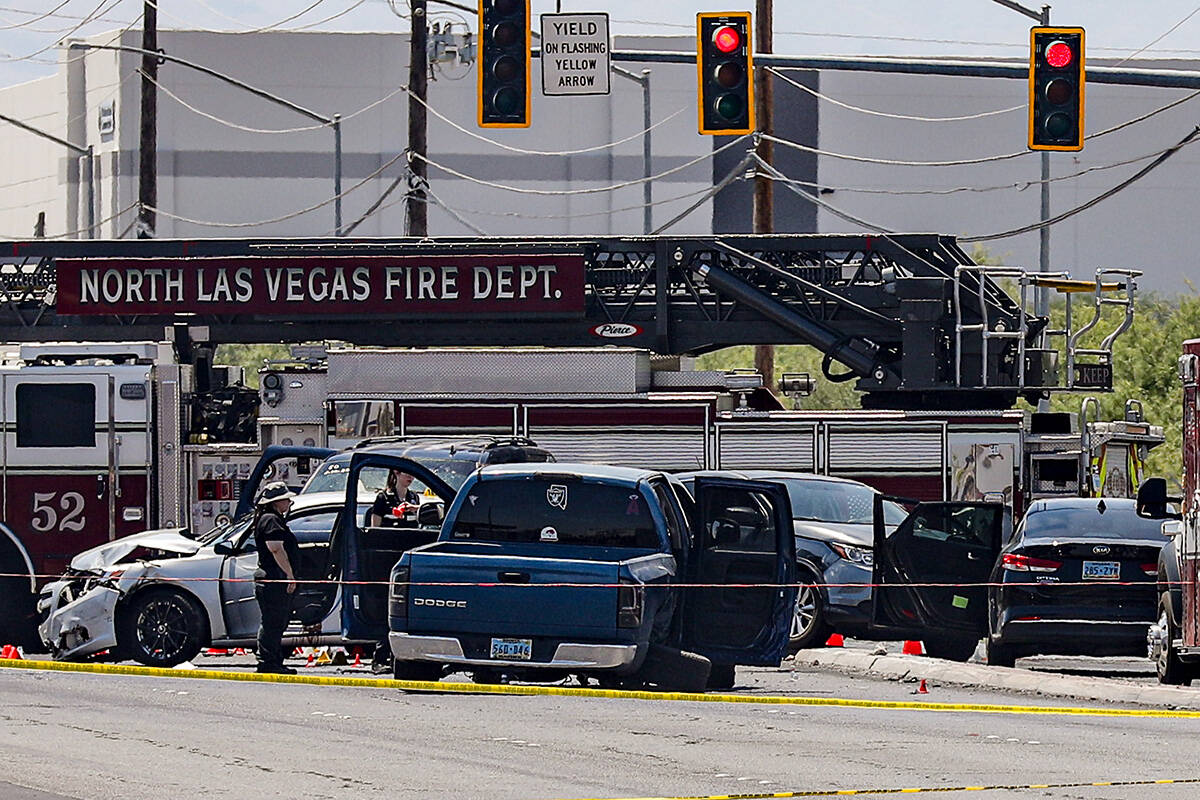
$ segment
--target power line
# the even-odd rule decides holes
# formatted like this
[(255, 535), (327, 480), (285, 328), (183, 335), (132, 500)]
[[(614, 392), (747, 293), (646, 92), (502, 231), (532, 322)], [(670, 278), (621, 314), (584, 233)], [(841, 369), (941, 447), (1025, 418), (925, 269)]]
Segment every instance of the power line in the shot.
[(767, 67), (766, 70), (793, 86), (807, 92), (817, 98), (846, 109), (874, 116), (896, 119), (929, 122), (945, 122), (971, 120), (1000, 115), (1023, 109), (1028, 106), (1024, 103), (1006, 108), (969, 115), (946, 117), (930, 117), (910, 115), (895, 114), (858, 107), (835, 99), (788, 77), (779, 70), (773, 67)]
[(683, 164), (655, 175), (634, 179), (604, 187), (564, 190), (548, 190), (519, 187), (481, 179), (445, 166), (424, 156), (416, 156), (430, 165), (446, 173), (473, 183), (516, 193), (550, 196), (576, 195), (605, 193), (659, 179), (672, 175), (711, 158), (717, 154), (745, 140), (749, 135), (741, 135), (709, 153), (704, 154)]
[(1200, 6), (1199, 6), (1165, 32), (1143, 47), (1126, 56), (1114, 66), (1120, 66), (1151, 47), (1175, 31), (1198, 13), (1200, 13)]
[[(123, 0), (102, 0), (90, 14), (85, 17), (62, 38), (68, 38), (90, 22), (119, 5)], [(45, 52), (57, 46), (58, 42), (56, 41), (24, 56), (16, 56), (6, 55), (0, 56), (0, 62), (10, 63), (20, 61), (30, 61)]]

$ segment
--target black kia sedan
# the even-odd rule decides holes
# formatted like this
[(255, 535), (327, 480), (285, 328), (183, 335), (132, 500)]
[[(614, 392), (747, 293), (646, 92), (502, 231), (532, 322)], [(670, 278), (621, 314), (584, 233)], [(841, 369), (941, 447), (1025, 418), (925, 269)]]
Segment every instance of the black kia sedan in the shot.
[(1034, 501), (997, 558), (988, 593), (989, 634), (987, 640), (988, 664), (1012, 667), (1017, 658), (1038, 654), (1110, 656), (1121, 655), (1144, 655), (1147, 628), (1157, 617), (1157, 567), (1159, 551), (1168, 540), (1161, 533), (1161, 522), (1138, 517), (1133, 499), (1103, 498), (1057, 498)]

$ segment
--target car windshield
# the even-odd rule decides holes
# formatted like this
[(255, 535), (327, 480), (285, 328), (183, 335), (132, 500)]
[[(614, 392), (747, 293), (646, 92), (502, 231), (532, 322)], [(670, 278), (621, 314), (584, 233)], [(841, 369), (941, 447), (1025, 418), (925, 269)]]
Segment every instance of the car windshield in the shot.
[(1161, 520), (1144, 519), (1136, 515), (1133, 505), (1121, 507), (1109, 507), (1101, 514), (1097, 506), (1051, 508), (1032, 511), (1026, 516), (1023, 527), (1025, 539), (1051, 539), (1096, 538), (1166, 540), (1161, 531)]
[(221, 541), (229, 540), (237, 537), (249, 526), (253, 518), (253, 514), (247, 514), (239, 519), (213, 529), (198, 540), (201, 545), (213, 545)]
[[(336, 492), (341, 493), (345, 491), (350, 462), (347, 460), (334, 462), (326, 461), (309, 479), (299, 493), (306, 494), (321, 492)], [(366, 467), (359, 472), (359, 494), (375, 494), (383, 489), (387, 480), (387, 470), (379, 467)]]
[[(779, 479), (787, 486), (794, 519), (839, 524), (870, 524), (873, 519), (873, 502), (876, 491), (866, 485), (836, 481)], [(884, 501), (884, 521), (887, 526), (897, 526), (907, 517), (907, 512), (899, 505), (891, 501)]]

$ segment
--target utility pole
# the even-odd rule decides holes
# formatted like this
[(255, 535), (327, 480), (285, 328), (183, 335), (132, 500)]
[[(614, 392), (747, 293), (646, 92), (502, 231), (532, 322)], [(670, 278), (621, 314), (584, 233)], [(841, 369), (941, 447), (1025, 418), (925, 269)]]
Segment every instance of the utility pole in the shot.
[(427, 92), (428, 58), (427, 52), (428, 26), (426, 11), (426, 0), (411, 0), (411, 20), (408, 125), (408, 162), (410, 173), (409, 190), (406, 202), (407, 235), (425, 237), (428, 233), (426, 196), (427, 166), (425, 159), (427, 148), (427, 116), (426, 112)]
[[(774, 232), (773, 182), (760, 171), (755, 178), (753, 201), (753, 230), (757, 234)], [(755, 111), (758, 133), (773, 135), (773, 100), (771, 76), (765, 68), (759, 67), (754, 71), (755, 89)], [(755, 21), (755, 49), (757, 53), (773, 53), (773, 0), (756, 0)], [(765, 388), (774, 393), (774, 345), (755, 345), (754, 367), (762, 376)], [(756, 154), (767, 163), (773, 165), (773, 143), (760, 137), (756, 144)]]
[(157, 205), (156, 178), (157, 148), (156, 144), (157, 76), (158, 69), (157, 42), (157, 0), (145, 0), (143, 17), (141, 102), (140, 109), (139, 182), (139, 204), (137, 230), (137, 238), (154, 238), (156, 225), (154, 209)]

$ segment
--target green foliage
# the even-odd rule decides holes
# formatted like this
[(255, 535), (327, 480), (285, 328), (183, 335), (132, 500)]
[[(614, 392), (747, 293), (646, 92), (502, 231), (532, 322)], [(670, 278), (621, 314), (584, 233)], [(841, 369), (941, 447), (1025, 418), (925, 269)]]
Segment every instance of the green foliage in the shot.
[[(860, 405), (861, 393), (854, 389), (855, 381), (836, 383), (825, 379), (821, 371), (822, 353), (814, 348), (802, 345), (776, 346), (775, 353), (775, 374), (777, 379), (785, 373), (798, 372), (808, 372), (816, 381), (816, 390), (812, 396), (801, 400), (801, 407), (817, 409), (856, 408)], [(710, 370), (754, 369), (754, 346), (740, 346), (725, 349), (704, 355), (697, 360), (697, 369)], [(835, 361), (831, 368), (836, 375), (846, 369)]]
[(223, 344), (218, 346), (214, 360), (216, 364), (232, 365), (244, 367), (246, 375), (246, 385), (258, 388), (258, 370), (267, 359), (275, 360), (289, 358), (289, 349), (287, 345), (279, 344)]

